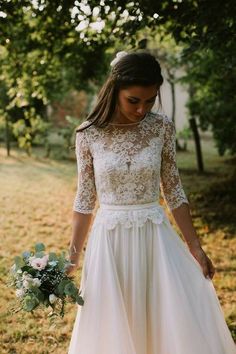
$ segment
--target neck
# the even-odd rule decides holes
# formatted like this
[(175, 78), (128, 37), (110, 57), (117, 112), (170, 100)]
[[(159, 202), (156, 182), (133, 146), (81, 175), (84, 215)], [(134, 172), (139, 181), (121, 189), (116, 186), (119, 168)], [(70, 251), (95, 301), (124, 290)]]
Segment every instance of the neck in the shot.
[(113, 115), (112, 120), (112, 124), (123, 125), (128, 124), (126, 125), (136, 124), (143, 120), (144, 119), (146, 115), (145, 115), (136, 121), (132, 121), (130, 120), (120, 112), (118, 112), (116, 111)]

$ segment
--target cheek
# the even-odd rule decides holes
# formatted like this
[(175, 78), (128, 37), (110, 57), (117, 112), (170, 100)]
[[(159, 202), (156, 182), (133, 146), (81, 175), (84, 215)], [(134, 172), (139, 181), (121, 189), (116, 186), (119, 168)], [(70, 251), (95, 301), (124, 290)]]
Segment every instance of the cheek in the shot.
[(132, 111), (134, 109), (134, 105), (132, 105), (128, 102), (127, 101), (127, 100), (121, 98), (119, 101), (119, 106), (122, 111)]

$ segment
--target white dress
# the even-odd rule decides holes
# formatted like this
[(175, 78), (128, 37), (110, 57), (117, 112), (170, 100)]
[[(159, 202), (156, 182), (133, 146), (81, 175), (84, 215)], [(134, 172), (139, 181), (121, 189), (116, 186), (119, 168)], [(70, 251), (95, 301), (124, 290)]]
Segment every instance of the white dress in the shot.
[[(171, 210), (188, 201), (183, 190), (176, 165), (175, 152), (175, 132), (173, 124), (165, 115), (148, 113), (143, 120), (137, 123), (115, 125), (111, 123), (104, 129), (92, 126), (76, 134), (76, 151), (78, 170), (78, 187), (73, 210), (84, 213), (94, 213), (95, 217), (89, 235), (84, 260), (80, 287), (85, 305), (79, 306), (69, 348), (69, 354), (236, 354), (236, 348), (224, 318), (223, 312), (211, 280), (206, 279), (198, 262), (191, 254), (185, 243), (174, 230), (159, 202), (159, 188), (168, 206)], [(100, 207), (95, 211), (96, 199)], [(85, 121), (82, 126), (89, 124)]]

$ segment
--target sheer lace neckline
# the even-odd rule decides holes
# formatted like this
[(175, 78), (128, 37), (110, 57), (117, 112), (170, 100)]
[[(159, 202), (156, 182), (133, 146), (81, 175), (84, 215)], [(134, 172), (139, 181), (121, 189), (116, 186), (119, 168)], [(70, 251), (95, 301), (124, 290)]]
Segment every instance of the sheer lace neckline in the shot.
[(108, 123), (109, 125), (116, 126), (130, 126), (137, 125), (141, 123), (146, 120), (149, 114), (150, 113), (146, 113), (146, 114), (140, 121), (131, 123)]

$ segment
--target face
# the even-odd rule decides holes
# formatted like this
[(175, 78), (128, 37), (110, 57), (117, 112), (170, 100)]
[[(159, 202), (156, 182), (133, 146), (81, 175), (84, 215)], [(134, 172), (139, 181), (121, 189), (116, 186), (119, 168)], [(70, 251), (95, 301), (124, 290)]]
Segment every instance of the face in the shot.
[(131, 86), (125, 89), (121, 89), (118, 94), (117, 112), (116, 117), (116, 121), (122, 123), (128, 123), (137, 122), (141, 120), (149, 112), (153, 106), (155, 102), (156, 96), (157, 96), (159, 87), (155, 84), (156, 85), (144, 86)]

